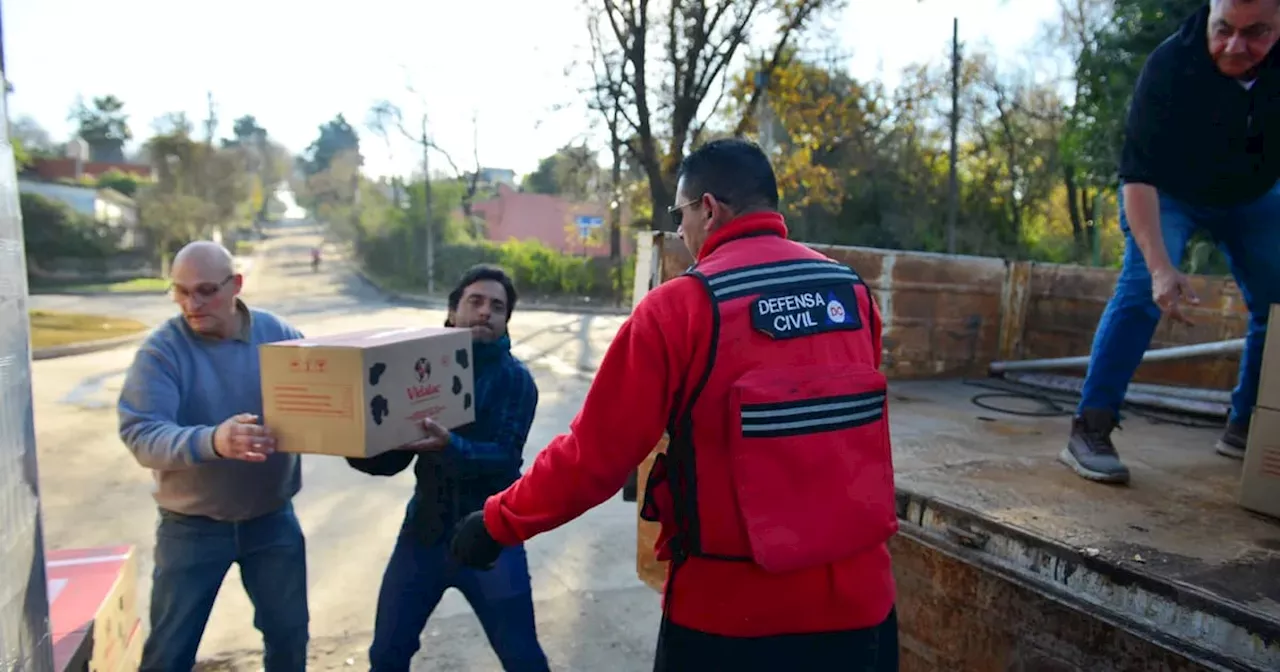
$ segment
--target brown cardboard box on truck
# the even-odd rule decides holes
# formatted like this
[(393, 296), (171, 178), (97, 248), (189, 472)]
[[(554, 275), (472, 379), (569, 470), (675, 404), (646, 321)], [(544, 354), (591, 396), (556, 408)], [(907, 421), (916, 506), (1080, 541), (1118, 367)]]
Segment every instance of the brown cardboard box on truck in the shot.
[[(1268, 330), (1264, 346), (1263, 359), (1256, 404), (1257, 407), (1280, 411), (1280, 328)], [(1280, 304), (1274, 304), (1271, 308), (1269, 319), (1269, 325), (1280, 327)]]
[(1246, 454), (1242, 469), (1239, 503), (1243, 508), (1280, 518), (1280, 303), (1271, 307), (1268, 332), (1264, 347), (1263, 360), (1256, 405), (1251, 421)]
[(470, 330), (426, 327), (377, 329), (267, 344), (260, 346), (264, 423), (276, 435), (280, 451), (353, 457), (370, 457), (423, 437), (422, 419), (431, 418), (450, 430), (474, 421), (474, 393)]

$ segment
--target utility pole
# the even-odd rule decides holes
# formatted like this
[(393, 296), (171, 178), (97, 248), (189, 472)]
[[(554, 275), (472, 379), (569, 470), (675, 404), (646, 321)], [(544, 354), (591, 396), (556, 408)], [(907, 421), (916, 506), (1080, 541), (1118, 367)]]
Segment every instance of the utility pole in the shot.
[(754, 85), (761, 90), (758, 106), (757, 115), (759, 126), (760, 145), (767, 155), (772, 156), (775, 146), (774, 128), (775, 122), (770, 104), (768, 89), (769, 84), (768, 79), (764, 72), (755, 72)]
[(621, 306), (623, 273), (622, 274), (621, 235), (621, 202), (622, 142), (618, 135), (618, 114), (615, 110), (610, 131), (611, 158), (612, 160), (610, 186), (611, 196), (609, 204), (610, 212), (610, 256), (614, 269), (613, 277), (615, 306)]
[[(218, 125), (217, 111), (212, 91), (207, 91), (207, 118), (205, 122), (205, 152), (203, 160), (200, 164), (200, 170), (202, 178), (202, 191), (205, 198), (213, 203), (215, 194), (213, 184), (214, 138)], [(224, 243), (222, 229), (225, 222), (213, 221), (208, 224), (212, 229), (207, 235), (220, 244)]]
[(957, 169), (959, 110), (959, 100), (960, 57), (958, 33), (958, 17), (953, 19), (950, 132), (948, 209), (947, 222), (947, 250), (949, 254), (956, 254), (956, 226), (958, 215), (958, 180)]
[(429, 161), (429, 153), (430, 143), (427, 131), (427, 113), (422, 114), (421, 128), (422, 162), (423, 168), (426, 247), (427, 290), (429, 295), (435, 295), (435, 250), (432, 187), (430, 178)]
[(472, 206), (481, 171), (478, 148), (478, 112), (473, 108), (472, 120), (473, 132), (473, 158), (475, 165), (475, 173), (471, 178), (470, 184), (465, 186), (464, 214), (468, 218), (474, 238), (481, 241), (485, 236), (479, 218), (473, 214)]
[(206, 146), (212, 149), (214, 142), (214, 138), (218, 124), (217, 112), (212, 91), (207, 91), (207, 118), (205, 123), (206, 139)]

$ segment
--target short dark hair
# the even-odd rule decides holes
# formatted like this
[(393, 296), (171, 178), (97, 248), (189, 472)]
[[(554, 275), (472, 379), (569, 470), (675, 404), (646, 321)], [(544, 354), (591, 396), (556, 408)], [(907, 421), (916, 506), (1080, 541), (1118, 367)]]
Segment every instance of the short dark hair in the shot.
[(495, 281), (501, 284), (505, 291), (507, 302), (506, 308), (508, 316), (514, 311), (517, 302), (518, 296), (514, 283), (508, 273), (501, 267), (491, 264), (478, 264), (468, 269), (461, 277), (458, 282), (448, 296), (448, 306), (450, 311), (456, 311), (466, 289), (477, 282), (486, 281)]
[(736, 212), (758, 209), (778, 210), (779, 201), (777, 181), (768, 157), (756, 143), (740, 138), (726, 138), (714, 140), (704, 144), (685, 157), (679, 166), (677, 178), (683, 178), (687, 194), (695, 198), (703, 194), (709, 194), (724, 202)]

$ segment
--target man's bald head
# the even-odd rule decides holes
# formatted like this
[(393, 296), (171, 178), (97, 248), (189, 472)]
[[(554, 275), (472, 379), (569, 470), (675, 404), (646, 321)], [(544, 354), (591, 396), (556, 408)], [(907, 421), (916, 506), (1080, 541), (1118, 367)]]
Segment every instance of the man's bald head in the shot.
[(181, 308), (185, 319), (193, 330), (205, 336), (224, 338), (234, 335), (239, 328), (236, 297), (241, 291), (243, 280), (234, 270), (234, 258), (224, 246), (210, 241), (196, 241), (185, 246), (175, 255), (170, 275), (173, 298)]
[(182, 247), (173, 259), (173, 274), (177, 276), (179, 267), (191, 266), (190, 270), (198, 271), (201, 276), (207, 273), (215, 275), (220, 274), (229, 275), (234, 273), (234, 259), (230, 252), (222, 245), (211, 241), (194, 241)]

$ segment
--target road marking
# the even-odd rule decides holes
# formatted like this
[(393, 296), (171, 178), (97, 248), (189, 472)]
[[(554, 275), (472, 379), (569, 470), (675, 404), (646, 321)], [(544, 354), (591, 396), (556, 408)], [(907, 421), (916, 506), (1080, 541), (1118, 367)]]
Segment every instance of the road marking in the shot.
[(51, 568), (115, 562), (126, 560), (130, 557), (127, 553), (107, 556), (93, 556), (78, 558), (61, 560), (47, 561), (46, 566)]
[(115, 400), (90, 399), (101, 392), (105, 391), (106, 383), (113, 378), (124, 378), (127, 370), (121, 369), (101, 373), (84, 378), (73, 389), (60, 399), (58, 403), (89, 409), (101, 409), (108, 408), (115, 404)]

